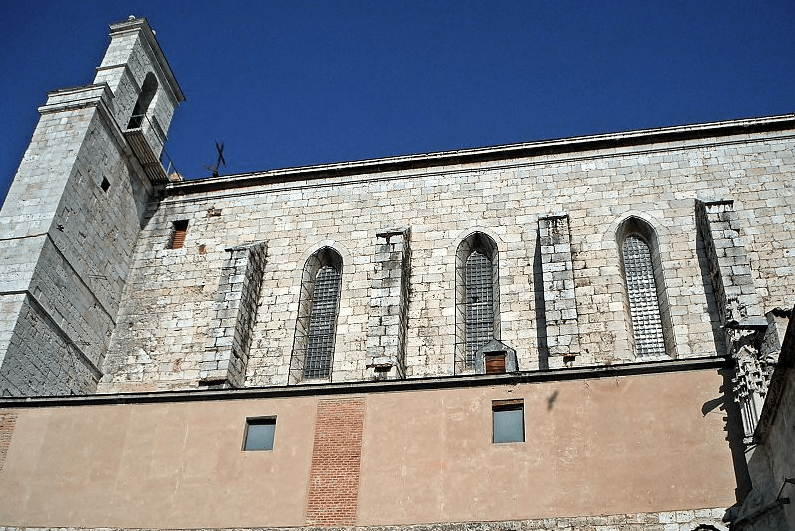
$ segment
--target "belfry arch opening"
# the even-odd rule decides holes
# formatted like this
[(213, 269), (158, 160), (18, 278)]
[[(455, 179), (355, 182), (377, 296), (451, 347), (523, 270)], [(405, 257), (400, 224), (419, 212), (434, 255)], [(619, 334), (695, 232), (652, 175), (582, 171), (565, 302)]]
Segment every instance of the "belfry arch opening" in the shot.
[(149, 72), (146, 76), (143, 83), (137, 100), (127, 127), (127, 129), (137, 129), (142, 127), (143, 121), (157, 92), (158, 86), (157, 80), (153, 73)]

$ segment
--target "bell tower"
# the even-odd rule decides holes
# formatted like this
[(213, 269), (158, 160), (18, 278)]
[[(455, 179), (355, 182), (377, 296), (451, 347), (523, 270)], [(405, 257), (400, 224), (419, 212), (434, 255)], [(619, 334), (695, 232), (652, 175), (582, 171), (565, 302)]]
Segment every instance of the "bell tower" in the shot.
[(0, 216), (0, 396), (92, 394), (102, 374), (103, 361), (133, 257), (133, 251), (149, 205), (157, 188), (169, 180), (160, 158), (175, 108), (185, 99), (147, 20), (132, 18), (110, 26), (111, 41), (92, 84), (49, 92), (46, 104), (39, 108), (40, 119), (17, 171)]
[(110, 30), (111, 42), (95, 77), (94, 84), (107, 84), (114, 96), (111, 112), (150, 180), (154, 182), (166, 182), (167, 178), (160, 163), (160, 158), (175, 109), (185, 98), (146, 19), (137, 19), (132, 16), (126, 21), (111, 25)]

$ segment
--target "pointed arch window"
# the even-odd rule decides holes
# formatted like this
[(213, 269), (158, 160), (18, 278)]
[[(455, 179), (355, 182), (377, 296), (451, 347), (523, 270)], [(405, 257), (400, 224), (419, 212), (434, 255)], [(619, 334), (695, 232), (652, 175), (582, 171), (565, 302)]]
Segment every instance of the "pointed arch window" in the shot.
[(671, 350), (666, 346), (671, 343), (670, 330), (670, 320), (661, 264), (657, 250), (656, 236), (652, 228), (643, 220), (631, 216), (619, 226), (618, 239), (621, 251), (621, 268), (625, 289), (627, 311), (633, 349), (637, 357), (659, 357), (667, 355)]
[(330, 379), (335, 341), (335, 331), (339, 305), (342, 269), (342, 258), (333, 248), (324, 247), (312, 255), (306, 262), (303, 273), (299, 307), (299, 315), (297, 319), (290, 378), (293, 383), (306, 379)]
[(499, 303), (498, 258), (497, 246), (493, 239), (481, 232), (475, 232), (464, 239), (458, 247), (456, 257), (456, 372), (475, 370), (477, 351), (499, 335)]

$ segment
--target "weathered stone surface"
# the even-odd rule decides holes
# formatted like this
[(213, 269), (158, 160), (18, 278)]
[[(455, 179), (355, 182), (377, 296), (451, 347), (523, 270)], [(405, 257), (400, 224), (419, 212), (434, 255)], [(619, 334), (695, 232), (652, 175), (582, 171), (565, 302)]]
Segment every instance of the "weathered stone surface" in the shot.
[(410, 265), (410, 229), (404, 228), (383, 230), (377, 233), (377, 244), (374, 269), (370, 291), (371, 296), (367, 334), (367, 377), (374, 379), (387, 379), (406, 378), (405, 345), (408, 320)]
[(575, 358), (580, 352), (580, 337), (577, 313), (568, 215), (560, 214), (543, 216), (538, 220), (539, 241), (541, 253), (541, 265), (544, 300), (544, 322), (546, 326), (546, 345), (547, 363), (550, 368), (560, 367), (567, 363), (574, 363)]
[[(283, 528), (279, 527), (235, 528), (239, 531), (286, 531), (291, 530), (314, 531), (479, 531), (532, 531), (536, 530), (555, 531), (691, 531), (708, 530), (728, 531), (728, 524), (723, 521), (725, 510), (720, 508), (650, 513), (638, 513), (597, 516), (557, 517), (529, 520), (446, 523), (412, 525), (356, 526), (334, 527), (333, 524), (320, 527), (311, 526)], [(64, 527), (58, 528), (36, 527), (0, 527), (0, 531), (104, 531), (108, 528), (74, 528)], [(168, 531), (200, 531), (193, 529), (176, 529)], [(202, 528), (202, 531), (217, 531), (212, 528)], [(129, 531), (122, 528), (114, 528), (114, 531)]]
[(251, 331), (256, 320), (263, 274), (263, 270), (265, 266), (267, 246), (265, 242), (227, 249), (229, 257), (225, 260), (213, 310), (214, 316), (205, 348), (205, 353), (201, 363), (200, 382), (211, 386), (224, 385), (239, 387), (243, 385), (251, 340)]

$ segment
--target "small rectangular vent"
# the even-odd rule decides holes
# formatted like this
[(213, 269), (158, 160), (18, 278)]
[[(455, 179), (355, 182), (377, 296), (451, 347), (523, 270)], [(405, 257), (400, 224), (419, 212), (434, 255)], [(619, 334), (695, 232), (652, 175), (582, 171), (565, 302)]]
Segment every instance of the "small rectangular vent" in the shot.
[(505, 364), (506, 352), (485, 353), (485, 366), (486, 374), (506, 374)]

